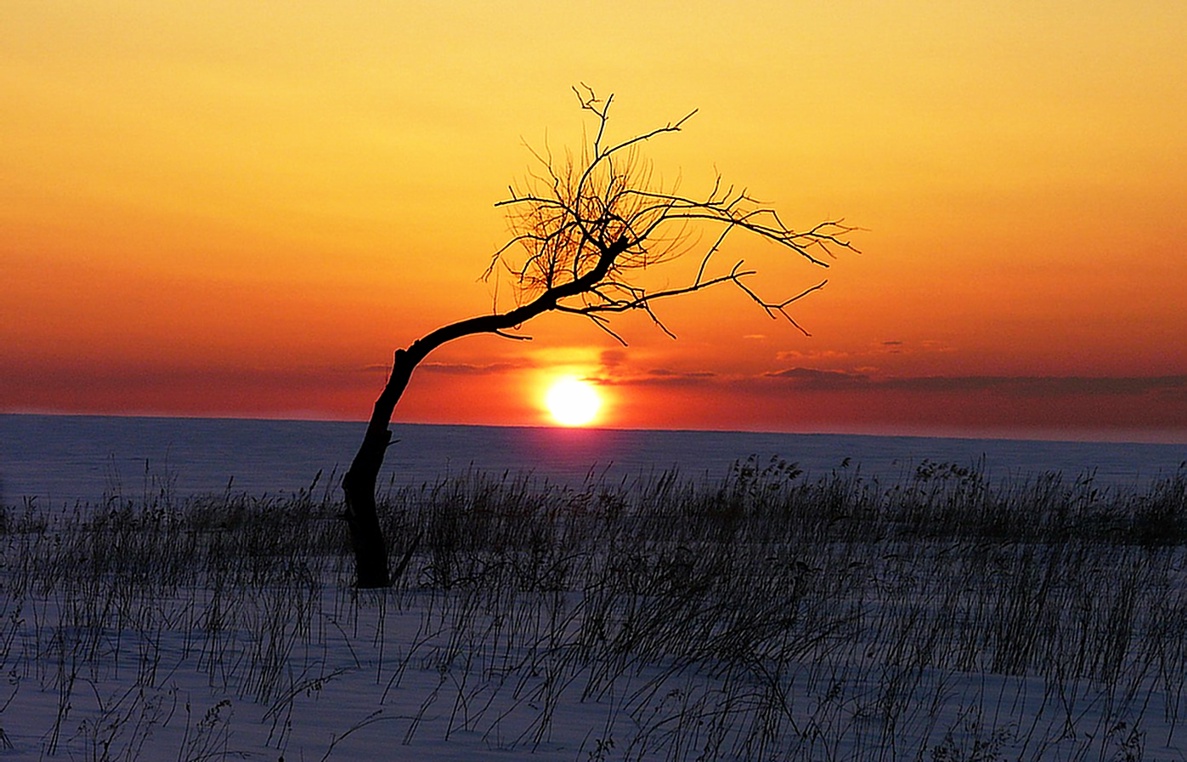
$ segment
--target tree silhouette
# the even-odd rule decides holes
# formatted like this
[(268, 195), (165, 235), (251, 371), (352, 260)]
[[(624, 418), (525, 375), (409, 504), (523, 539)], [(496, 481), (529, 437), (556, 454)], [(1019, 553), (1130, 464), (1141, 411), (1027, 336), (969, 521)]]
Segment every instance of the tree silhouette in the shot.
[[(771, 318), (781, 316), (803, 332), (788, 311), (788, 306), (822, 287), (826, 281), (774, 301), (759, 296), (749, 282), (758, 273), (739, 260), (728, 271), (710, 274), (730, 233), (745, 233), (773, 244), (822, 268), (835, 249), (855, 250), (845, 237), (855, 229), (838, 220), (825, 221), (805, 230), (790, 229), (775, 211), (718, 178), (705, 196), (692, 197), (659, 187), (638, 151), (646, 141), (682, 130), (695, 111), (676, 121), (618, 142), (607, 142), (606, 129), (613, 95), (601, 101), (585, 86), (574, 89), (582, 110), (593, 116), (596, 128), (577, 156), (554, 157), (550, 152), (534, 153), (542, 169), (510, 190), (510, 197), (496, 205), (506, 208), (514, 236), (494, 254), (484, 276), (489, 279), (508, 274), (515, 290), (516, 307), (447, 324), (396, 351), (389, 378), (375, 403), (363, 440), (342, 482), (346, 519), (356, 560), (356, 585), (363, 588), (384, 587), (391, 583), (386, 544), (378, 519), (375, 494), (378, 474), (392, 437), (389, 427), (395, 409), (417, 365), (432, 351), (453, 339), (488, 332), (513, 339), (527, 338), (514, 332), (527, 321), (550, 311), (583, 316), (621, 342), (609, 323), (614, 314), (641, 310), (666, 334), (672, 335), (652, 308), (656, 302), (726, 284), (736, 287)], [(699, 268), (683, 285), (655, 290), (640, 284), (640, 271), (690, 256), (699, 253)], [(694, 233), (707, 226), (712, 229), (711, 243), (701, 245)], [(413, 544), (393, 576), (403, 572)]]

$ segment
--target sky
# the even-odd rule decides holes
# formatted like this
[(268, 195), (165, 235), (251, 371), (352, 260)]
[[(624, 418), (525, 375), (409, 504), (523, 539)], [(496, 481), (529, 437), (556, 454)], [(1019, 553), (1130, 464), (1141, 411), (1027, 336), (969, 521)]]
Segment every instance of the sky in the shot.
[[(497, 287), (480, 276), (511, 232), (498, 201), (536, 168), (531, 150), (578, 150), (590, 124), (570, 88), (582, 82), (613, 99), (609, 135), (623, 139), (699, 111), (680, 132), (644, 146), (659, 181), (694, 195), (720, 176), (777, 209), (793, 228), (839, 218), (861, 229), (826, 271), (744, 237), (732, 240), (718, 259), (758, 267), (763, 295), (787, 296), (827, 279), (826, 287), (795, 306), (793, 315), (811, 336), (766, 316), (732, 288), (698, 294), (658, 307), (675, 341), (636, 315), (615, 322), (625, 347), (577, 316), (547, 315), (522, 327), (530, 343), (481, 335), (445, 345), (419, 368), (395, 415), (400, 421), (544, 426), (544, 389), (562, 374), (591, 380), (604, 397), (597, 425), (628, 428), (813, 431), (1187, 442), (1187, 128), (1186, 4), (1169, 2), (454, 2), (161, 3), (160, 2), (6, 2), (0, 32), (0, 220), (0, 411), (364, 420), (398, 348), (443, 324), (491, 311)], [(673, 285), (689, 274), (678, 267), (646, 276)]]

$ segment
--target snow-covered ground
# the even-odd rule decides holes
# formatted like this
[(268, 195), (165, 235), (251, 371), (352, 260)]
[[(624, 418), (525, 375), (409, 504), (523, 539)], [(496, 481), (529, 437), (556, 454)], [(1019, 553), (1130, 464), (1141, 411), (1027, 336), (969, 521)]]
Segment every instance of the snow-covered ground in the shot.
[(0, 759), (293, 760), (415, 759), (666, 760), (1179, 760), (1187, 758), (1187, 731), (1181, 705), (1187, 673), (1187, 557), (1177, 544), (1113, 542), (1085, 537), (1025, 541), (964, 530), (925, 531), (899, 517), (856, 517), (854, 499), (831, 507), (816, 493), (812, 510), (772, 509), (759, 490), (682, 492), (668, 484), (631, 499), (605, 493), (542, 492), (474, 483), (407, 494), (393, 501), (387, 520), (395, 556), (419, 536), (407, 573), (389, 591), (353, 591), (341, 524), (307, 496), (272, 501), (233, 496), (186, 506), (97, 512), (46, 524), (33, 513), (8, 512), (0, 573)]

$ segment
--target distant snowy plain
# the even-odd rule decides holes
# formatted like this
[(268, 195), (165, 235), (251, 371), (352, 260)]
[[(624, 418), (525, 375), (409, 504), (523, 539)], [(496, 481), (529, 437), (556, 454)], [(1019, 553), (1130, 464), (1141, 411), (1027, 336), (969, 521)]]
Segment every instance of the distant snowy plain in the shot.
[[(1172, 446), (1113, 446), (1112, 472), (1094, 471), (1073, 444), (1053, 456), (1086, 465), (1072, 473), (1034, 455), (1051, 444), (999, 443), (997, 471), (979, 471), (986, 440), (956, 440), (934, 461), (912, 449), (929, 440), (872, 439), (874, 469), (846, 459), (847, 439), (668, 432), (654, 440), (628, 432), (540, 443), (549, 433), (526, 430), (500, 446), (503, 430), (405, 429), (410, 450), (444, 460), (416, 466), (416, 479), (391, 480), (384, 513), (394, 562), (408, 554), (408, 569), (389, 591), (357, 591), (329, 475), (311, 489), (305, 460), (281, 486), (223, 482), (225, 466), (289, 462), (285, 436), (328, 443), (325, 427), (259, 422), (195, 422), (184, 436), (156, 421), (115, 422), (132, 449), (166, 445), (171, 455), (147, 466), (101, 437), (110, 421), (33, 422), (64, 426), (59, 457), (69, 479), (36, 487), (34, 455), (6, 446), (8, 478), (0, 551), (0, 759), (199, 760), (924, 760), (1186, 760), (1187, 604), (1187, 489)], [(540, 459), (527, 475), (482, 470), (465, 456), (426, 443), (461, 439), (479, 455)], [(610, 451), (631, 463), (635, 473), (564, 466), (532, 451), (577, 460)], [(699, 452), (688, 480), (655, 461), (656, 453)], [(759, 456), (730, 469), (726, 460), (791, 445), (805, 456), (794, 463)], [(186, 485), (192, 462), (209, 483), (201, 490)], [(79, 425), (93, 427), (91, 441), (69, 444)], [(17, 415), (4, 421), (7, 434), (30, 423)], [(193, 443), (213, 461), (190, 460)], [(1148, 470), (1126, 470), (1127, 456)]]

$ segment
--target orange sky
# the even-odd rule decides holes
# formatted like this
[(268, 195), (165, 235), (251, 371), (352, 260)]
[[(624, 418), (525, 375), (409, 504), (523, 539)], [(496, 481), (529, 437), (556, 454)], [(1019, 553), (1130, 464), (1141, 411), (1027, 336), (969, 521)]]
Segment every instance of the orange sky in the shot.
[(658, 174), (693, 194), (719, 173), (779, 208), (796, 227), (839, 216), (866, 229), (828, 272), (780, 261), (771, 249), (740, 240), (725, 255), (764, 267), (766, 293), (792, 293), (827, 275), (831, 283), (794, 312), (812, 338), (763, 316), (734, 291), (707, 294), (660, 307), (676, 342), (637, 319), (621, 321), (625, 349), (583, 322), (550, 315), (526, 327), (532, 343), (483, 337), (461, 340), (428, 358), (396, 413), (402, 421), (543, 424), (541, 390), (548, 378), (571, 372), (598, 380), (607, 398), (603, 426), (1130, 438), (1187, 442), (1187, 97), (1187, 5), (1161, 2), (1027, 3), (437, 3), (33, 2), (7, 2), (0, 27), (0, 268), (7, 286), (0, 304), (0, 410), (363, 419), (380, 387), (393, 349), (446, 322), (490, 310), (491, 287), (477, 279), (508, 231), (496, 203), (532, 166), (523, 144), (577, 147), (583, 123), (569, 86), (582, 81), (617, 97), (611, 127), (620, 138), (701, 109), (683, 133), (647, 147)]

